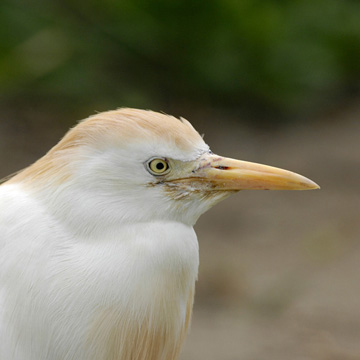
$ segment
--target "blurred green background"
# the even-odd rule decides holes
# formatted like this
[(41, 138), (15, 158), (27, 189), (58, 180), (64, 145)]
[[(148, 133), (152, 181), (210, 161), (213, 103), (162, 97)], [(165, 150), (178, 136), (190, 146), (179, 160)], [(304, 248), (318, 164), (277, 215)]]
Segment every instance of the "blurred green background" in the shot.
[(228, 0), (172, 0), (127, 0), (123, 1), (107, 0), (76, 1), (66, 0), (48, 1), (2, 0), (0, 7), (0, 88), (3, 101), (29, 102), (41, 106), (44, 102), (56, 109), (76, 110), (80, 108), (103, 110), (123, 105), (168, 110), (186, 107), (212, 106), (256, 114), (251, 121), (291, 121), (301, 115), (312, 113), (330, 104), (338, 103), (359, 93), (360, 67), (360, 2), (355, 0), (244, 0), (240, 1)]
[(214, 152), (237, 158), (266, 163), (302, 173), (321, 185), (321, 191), (303, 192), (243, 192), (218, 205), (200, 219), (196, 229), (199, 237), (201, 262), (192, 329), (185, 345), (181, 360), (355, 360), (360, 359), (360, 221), (360, 2), (356, 0), (190, 0), (87, 0), (0, 0), (0, 177), (25, 167), (46, 152), (77, 121), (95, 112), (126, 106), (152, 109), (188, 118), (204, 136)]

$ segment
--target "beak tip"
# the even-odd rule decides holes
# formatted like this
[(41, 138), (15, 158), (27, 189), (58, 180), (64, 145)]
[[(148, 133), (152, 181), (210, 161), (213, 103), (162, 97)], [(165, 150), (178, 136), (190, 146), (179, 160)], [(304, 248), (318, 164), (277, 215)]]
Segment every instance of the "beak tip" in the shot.
[(304, 183), (305, 187), (304, 189), (307, 190), (316, 190), (321, 189), (319, 185), (313, 181), (309, 179), (305, 179), (307, 180), (305, 184)]

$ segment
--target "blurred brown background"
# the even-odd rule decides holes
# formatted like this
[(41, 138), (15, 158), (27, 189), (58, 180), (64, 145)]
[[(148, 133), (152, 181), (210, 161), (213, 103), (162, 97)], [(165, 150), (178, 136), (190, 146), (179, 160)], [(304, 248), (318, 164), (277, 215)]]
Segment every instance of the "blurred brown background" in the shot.
[(183, 351), (181, 360), (360, 360), (360, 20), (360, 2), (347, 0), (278, 1), (274, 0), (145, 1), (137, 0), (48, 1), (2, 0), (0, 6), (0, 177), (21, 169), (42, 155), (77, 121), (95, 112), (126, 106), (153, 109), (188, 118), (205, 137), (215, 153), (281, 167), (301, 173), (320, 184), (321, 191), (287, 192), (244, 191), (218, 205), (200, 219), (196, 227), (199, 239), (201, 263), (192, 328)]

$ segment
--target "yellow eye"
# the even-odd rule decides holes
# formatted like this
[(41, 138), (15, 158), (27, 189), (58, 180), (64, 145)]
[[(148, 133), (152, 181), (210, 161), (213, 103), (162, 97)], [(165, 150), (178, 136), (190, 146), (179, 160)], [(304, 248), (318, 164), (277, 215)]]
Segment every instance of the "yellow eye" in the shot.
[(168, 172), (170, 168), (168, 163), (165, 159), (155, 158), (157, 159), (152, 159), (152, 160), (148, 162), (148, 168), (150, 172), (154, 175), (162, 175)]

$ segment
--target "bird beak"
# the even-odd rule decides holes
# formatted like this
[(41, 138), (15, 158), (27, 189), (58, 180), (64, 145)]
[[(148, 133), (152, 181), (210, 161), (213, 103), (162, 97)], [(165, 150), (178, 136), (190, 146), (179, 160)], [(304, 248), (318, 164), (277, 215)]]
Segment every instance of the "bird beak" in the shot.
[[(320, 187), (314, 182), (305, 177), (287, 170), (260, 164), (244, 161), (221, 157), (213, 154), (207, 154), (198, 160), (198, 167), (192, 172), (192, 176), (188, 178), (188, 181), (195, 182), (200, 182), (204, 185), (211, 188), (211, 190), (222, 190), (226, 191), (247, 190), (302, 190), (319, 189)], [(183, 180), (187, 180), (185, 177)]]

